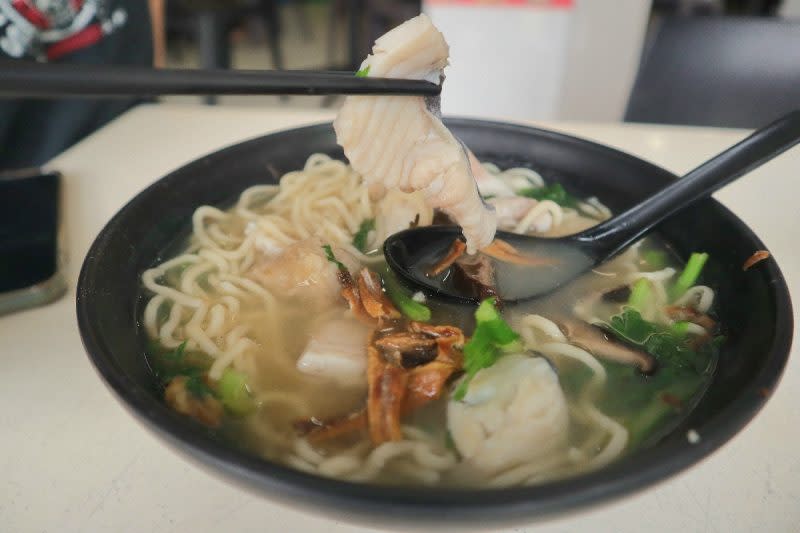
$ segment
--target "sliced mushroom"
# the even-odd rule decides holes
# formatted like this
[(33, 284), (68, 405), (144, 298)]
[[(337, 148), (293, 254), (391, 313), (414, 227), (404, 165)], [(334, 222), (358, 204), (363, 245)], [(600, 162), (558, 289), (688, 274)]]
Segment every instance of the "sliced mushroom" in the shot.
[(463, 357), (462, 350), (465, 340), (463, 331), (458, 327), (446, 325), (431, 325), (419, 322), (412, 322), (408, 325), (410, 331), (423, 333), (428, 336), (436, 339), (438, 350), (436, 361), (442, 362), (459, 369), (463, 366)]
[(629, 300), (631, 293), (631, 289), (629, 285), (625, 285), (608, 290), (602, 292), (601, 295), (602, 300), (607, 302), (614, 303), (625, 303)]
[(412, 368), (432, 361), (437, 356), (437, 344), (435, 339), (419, 333), (402, 332), (387, 335), (375, 340), (374, 344), (386, 360), (404, 368)]
[(558, 323), (560, 329), (571, 343), (584, 349), (596, 356), (621, 363), (635, 365), (643, 374), (649, 374), (655, 372), (657, 365), (657, 361), (652, 355), (617, 338), (610, 332), (601, 328), (582, 321), (570, 319), (562, 319)]

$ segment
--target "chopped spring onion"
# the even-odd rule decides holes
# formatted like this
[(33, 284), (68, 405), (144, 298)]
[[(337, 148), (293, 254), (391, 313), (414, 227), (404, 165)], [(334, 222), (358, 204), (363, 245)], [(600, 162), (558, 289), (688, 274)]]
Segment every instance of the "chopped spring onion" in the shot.
[(506, 321), (502, 317), (496, 307), (496, 298), (492, 297), (483, 301), (479, 306), (475, 313), (476, 323), (477, 324), (476, 331), (481, 330), (486, 331), (489, 337), (495, 345), (502, 348), (506, 348), (519, 339), (519, 335), (513, 331)]
[(344, 272), (348, 272), (347, 268), (344, 264), (337, 260), (333, 252), (332, 247), (328, 244), (321, 246), (325, 252), (327, 260), (333, 263), (337, 266), (340, 271)]
[(678, 321), (673, 323), (670, 328), (672, 333), (677, 337), (681, 338), (685, 337), (688, 333), (690, 323), (687, 321)]
[(633, 284), (628, 301), (628, 305), (633, 308), (642, 311), (647, 302), (651, 297), (651, 284), (649, 280), (645, 278), (640, 278)]
[(466, 375), (457, 388), (453, 396), (455, 400), (462, 400), (466, 394), (468, 386), (473, 377), (482, 369), (492, 366), (502, 354), (502, 352), (517, 349), (519, 345), (519, 337), (502, 317), (496, 307), (496, 299), (492, 297), (482, 301), (475, 313), (476, 327), (471, 338), (464, 346), (464, 367)]
[(352, 243), (354, 247), (363, 253), (366, 253), (367, 239), (370, 232), (375, 229), (375, 219), (366, 219), (361, 222), (358, 230), (353, 237)]
[(227, 368), (223, 373), (217, 385), (217, 393), (220, 400), (225, 407), (234, 414), (239, 416), (249, 414), (255, 407), (255, 403), (247, 385), (247, 379), (245, 375), (239, 372)]
[(661, 250), (647, 250), (641, 253), (642, 259), (646, 262), (648, 267), (653, 270), (661, 270), (667, 266), (667, 253)]
[(671, 300), (673, 301), (679, 298), (691, 287), (696, 283), (705, 264), (709, 257), (708, 253), (692, 253), (684, 269), (681, 273), (678, 279), (672, 287), (669, 294)]
[(369, 65), (364, 68), (357, 71), (355, 74), (356, 77), (368, 77), (369, 71), (370, 71), (370, 67)]
[(568, 193), (560, 183), (553, 183), (541, 187), (527, 188), (517, 191), (517, 195), (532, 198), (540, 201), (545, 200), (550, 200), (563, 207), (577, 207), (578, 201), (575, 197)]
[(396, 279), (390, 270), (386, 267), (382, 277), (384, 288), (388, 296), (400, 312), (412, 320), (420, 322), (425, 322), (431, 319), (431, 309), (419, 302), (415, 301)]

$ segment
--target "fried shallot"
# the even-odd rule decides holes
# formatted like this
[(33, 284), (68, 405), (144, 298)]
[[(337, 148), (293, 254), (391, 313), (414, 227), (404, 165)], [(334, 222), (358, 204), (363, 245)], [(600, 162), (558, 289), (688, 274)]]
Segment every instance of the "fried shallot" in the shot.
[[(441, 396), (450, 378), (463, 367), (462, 347), (465, 341), (463, 333), (459, 328), (452, 326), (434, 326), (417, 322), (409, 322), (399, 331), (397, 321), (389, 321), (388, 327), (378, 328), (373, 335), (368, 351), (368, 393), (366, 409), (346, 416), (328, 420), (309, 419), (298, 422), (295, 426), (313, 443), (320, 443), (367, 427), (373, 444), (377, 445), (383, 442), (400, 440), (402, 436), (400, 422), (401, 417)], [(435, 357), (427, 362), (417, 365), (414, 356), (435, 347)], [(417, 353), (403, 355), (403, 350)]]

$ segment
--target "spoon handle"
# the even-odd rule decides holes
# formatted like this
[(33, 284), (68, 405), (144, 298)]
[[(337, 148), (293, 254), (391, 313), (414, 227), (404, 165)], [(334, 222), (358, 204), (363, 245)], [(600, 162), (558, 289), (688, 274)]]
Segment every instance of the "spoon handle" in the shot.
[(751, 170), (774, 158), (800, 141), (800, 110), (796, 110), (755, 132), (737, 144), (714, 157), (641, 203), (611, 219), (575, 236), (576, 240), (590, 246), (594, 254), (601, 254), (610, 257), (635, 241), (652, 227), (695, 201), (706, 197)]

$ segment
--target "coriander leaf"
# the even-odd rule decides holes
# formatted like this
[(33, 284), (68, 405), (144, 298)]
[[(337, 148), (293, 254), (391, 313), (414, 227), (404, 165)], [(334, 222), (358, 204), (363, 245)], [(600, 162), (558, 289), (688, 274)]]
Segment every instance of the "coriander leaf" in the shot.
[(657, 329), (654, 324), (644, 320), (639, 312), (632, 308), (626, 308), (622, 313), (611, 317), (609, 324), (611, 328), (623, 338), (637, 344), (643, 344)]
[[(697, 346), (697, 337), (688, 334), (688, 322), (677, 322), (671, 325), (661, 325), (646, 321), (634, 308), (628, 307), (609, 321), (609, 327), (618, 336), (640, 346), (659, 361), (658, 370), (653, 374), (645, 376), (633, 367), (618, 363), (602, 362), (607, 372), (607, 391), (625, 390), (625, 394), (606, 393), (599, 401), (599, 406), (604, 413), (617, 419), (626, 426), (630, 434), (629, 446), (633, 448), (645, 444), (647, 440), (659, 437), (658, 428), (662, 428), (667, 420), (681, 415), (684, 406), (691, 406), (693, 398), (700, 392), (712, 369), (724, 337), (718, 336), (709, 341)], [(567, 376), (562, 375), (559, 379), (564, 380)]]
[(687, 335), (688, 326), (679, 322), (670, 326), (664, 326), (650, 322), (642, 318), (641, 314), (634, 308), (628, 307), (621, 313), (612, 317), (608, 325), (615, 334), (624, 339), (640, 346), (658, 360), (660, 366), (668, 365), (678, 368), (692, 368), (698, 371), (705, 369), (719, 347), (719, 341), (715, 339), (696, 349), (692, 344), (693, 338)]

